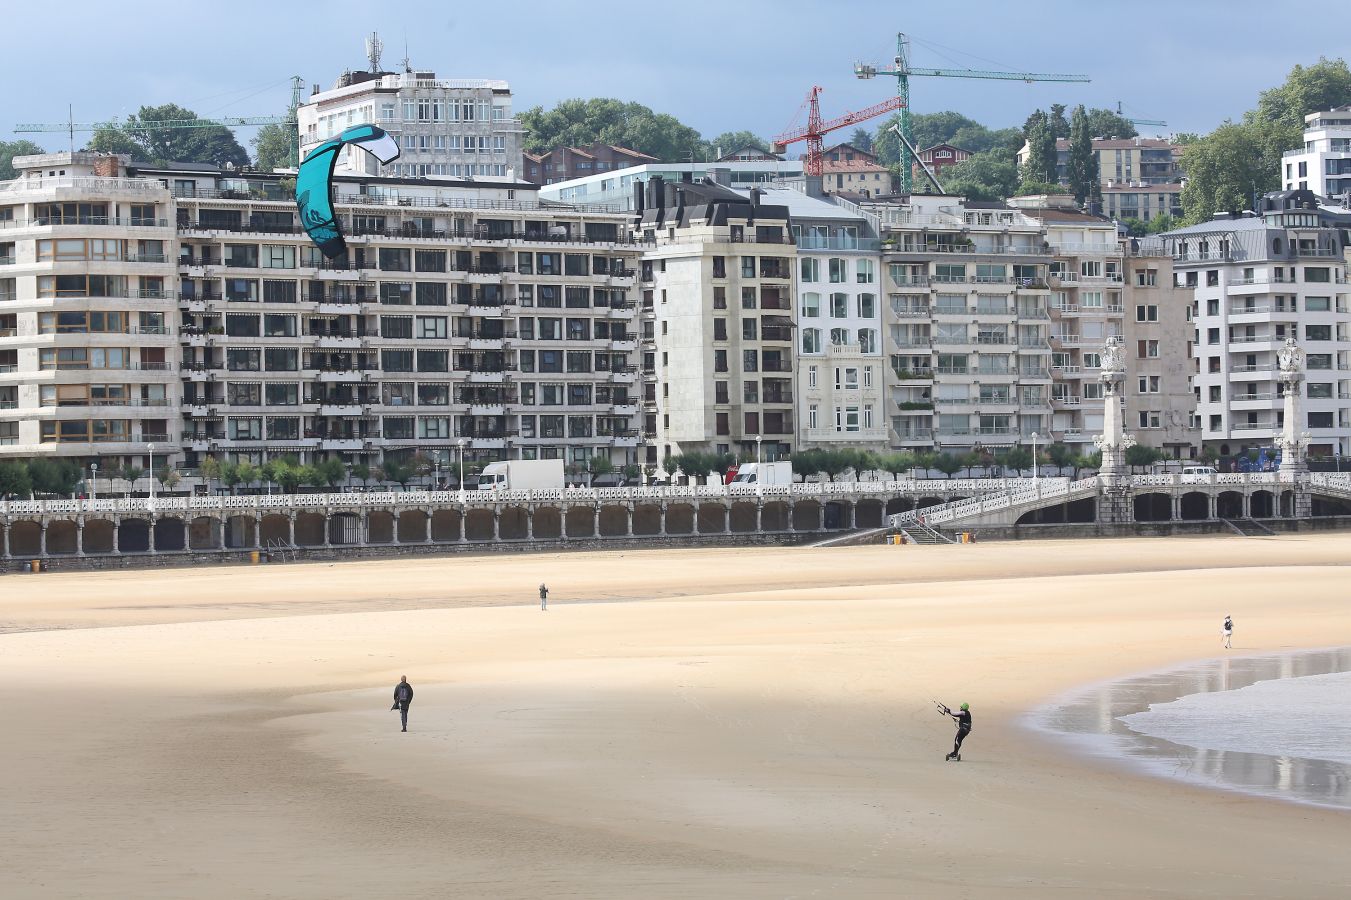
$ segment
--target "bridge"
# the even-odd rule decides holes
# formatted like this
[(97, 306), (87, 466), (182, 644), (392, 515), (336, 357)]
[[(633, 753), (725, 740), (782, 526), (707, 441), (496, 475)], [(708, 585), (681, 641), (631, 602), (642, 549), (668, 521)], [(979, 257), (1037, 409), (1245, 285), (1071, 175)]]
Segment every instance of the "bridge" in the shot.
[(990, 491), (925, 508), (902, 511), (891, 516), (888, 525), (899, 530), (922, 525), (941, 530), (959, 530), (1053, 523), (1111, 524), (1278, 519), (1298, 519), (1351, 514), (1351, 474), (1267, 472), (1199, 475), (1156, 474), (1107, 477), (1100, 475), (1078, 480), (1023, 482), (1002, 491)]
[[(67, 558), (218, 554), (224, 556), (270, 551), (306, 555), (351, 548), (402, 548), (410, 552), (536, 544), (556, 547), (579, 541), (715, 540), (761, 536), (787, 542), (885, 524), (888, 516), (987, 494), (1012, 495), (1028, 490), (1032, 479), (901, 479), (882, 481), (801, 483), (786, 485), (709, 485), (524, 491), (409, 491), (370, 493), (342, 492), (301, 494), (144, 497), (0, 502), (0, 556), (5, 562)], [(1042, 479), (1041, 485), (1057, 484), (1065, 479)]]

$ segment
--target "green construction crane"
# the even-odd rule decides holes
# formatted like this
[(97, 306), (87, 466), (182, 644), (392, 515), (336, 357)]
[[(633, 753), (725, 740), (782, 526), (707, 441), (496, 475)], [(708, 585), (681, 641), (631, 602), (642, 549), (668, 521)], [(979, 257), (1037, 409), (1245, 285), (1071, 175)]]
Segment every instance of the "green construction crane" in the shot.
[(1131, 117), (1124, 114), (1122, 104), (1118, 99), (1116, 112), (1118, 116), (1133, 125), (1140, 125), (1166, 127), (1167, 121)]
[(1019, 80), (1027, 82), (1090, 82), (1090, 77), (1078, 75), (1006, 72), (965, 69), (916, 68), (909, 65), (908, 39), (904, 33), (897, 33), (897, 54), (891, 66), (875, 66), (858, 63), (854, 66), (855, 76), (861, 79), (869, 79), (879, 75), (894, 75), (897, 80), (897, 93), (903, 103), (899, 113), (901, 130), (906, 139), (900, 149), (900, 172), (902, 192), (909, 195), (912, 187), (912, 167), (911, 152), (906, 145), (915, 143), (910, 119), (909, 78), (915, 76), (951, 77), (1001, 80)]
[(292, 76), (292, 99), (286, 116), (227, 117), (126, 122), (118, 120), (90, 123), (74, 123), (73, 116), (65, 123), (19, 124), (12, 130), (16, 133), (66, 132), (70, 135), (72, 151), (74, 147), (74, 132), (91, 132), (108, 129), (130, 132), (186, 128), (223, 127), (270, 125), (290, 125), (290, 159), (292, 167), (298, 167), (298, 124), (297, 113), (303, 91), (304, 79), (300, 76)]

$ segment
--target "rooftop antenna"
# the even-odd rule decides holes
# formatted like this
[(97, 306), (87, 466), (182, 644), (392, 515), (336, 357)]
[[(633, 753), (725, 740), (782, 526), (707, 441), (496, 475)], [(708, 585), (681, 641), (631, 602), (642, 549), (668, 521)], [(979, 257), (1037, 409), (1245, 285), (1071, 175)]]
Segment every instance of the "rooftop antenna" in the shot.
[(374, 74), (380, 72), (380, 59), (383, 47), (377, 32), (373, 32), (365, 39), (365, 48), (370, 67), (370, 72)]
[(408, 47), (407, 37), (405, 31), (405, 54), (402, 60), (402, 66), (405, 73), (410, 73), (412, 72)]

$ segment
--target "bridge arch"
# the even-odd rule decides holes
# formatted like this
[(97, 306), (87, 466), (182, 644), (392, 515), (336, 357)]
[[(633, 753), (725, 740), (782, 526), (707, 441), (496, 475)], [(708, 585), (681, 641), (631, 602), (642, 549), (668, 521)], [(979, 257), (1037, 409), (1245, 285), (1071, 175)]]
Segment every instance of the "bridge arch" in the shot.
[(1210, 518), (1210, 497), (1206, 492), (1192, 491), (1184, 494), (1181, 499), (1180, 506), (1180, 519), (1185, 520), (1206, 520)]
[(1134, 498), (1134, 518), (1136, 522), (1167, 521), (1172, 520), (1172, 499), (1170, 495), (1163, 493), (1136, 494)]

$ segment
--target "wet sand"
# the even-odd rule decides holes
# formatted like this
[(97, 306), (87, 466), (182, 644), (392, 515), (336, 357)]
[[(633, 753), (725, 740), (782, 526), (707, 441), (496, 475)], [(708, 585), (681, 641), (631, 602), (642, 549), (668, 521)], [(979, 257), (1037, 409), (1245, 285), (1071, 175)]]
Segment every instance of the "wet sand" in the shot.
[[(0, 699), (7, 734), (0, 747), (6, 802), (0, 809), (0, 896), (9, 897), (950, 897), (1343, 897), (1351, 880), (1348, 814), (1192, 787), (1088, 759), (1019, 726), (1027, 711), (1076, 686), (1180, 665), (1216, 654), (1218, 621), (1228, 611), (1242, 624), (1236, 652), (1272, 652), (1351, 643), (1344, 588), (1351, 536), (1322, 535), (1256, 540), (1212, 538), (818, 550), (742, 549), (510, 556), (0, 578)], [(953, 731), (929, 701), (971, 702), (976, 725), (959, 764), (943, 763)], [(400, 734), (389, 696), (401, 673), (417, 688), (408, 734)], [(534, 587), (550, 583), (550, 611), (540, 613)]]

